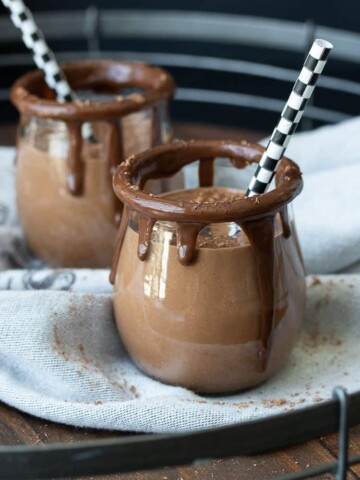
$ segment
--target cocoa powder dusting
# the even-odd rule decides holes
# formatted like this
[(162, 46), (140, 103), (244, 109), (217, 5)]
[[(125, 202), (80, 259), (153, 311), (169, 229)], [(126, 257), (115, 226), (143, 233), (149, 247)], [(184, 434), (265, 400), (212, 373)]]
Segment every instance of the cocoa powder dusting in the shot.
[(59, 331), (59, 327), (55, 324), (53, 327), (54, 340), (53, 345), (53, 350), (57, 352), (58, 354), (62, 356), (65, 361), (69, 361), (70, 357), (68, 353), (65, 350), (65, 348), (60, 339)]
[(139, 395), (137, 391), (135, 386), (131, 385), (133, 386), (130, 386), (130, 392), (133, 393), (134, 397), (137, 398), (139, 397)]
[(317, 286), (322, 284), (321, 280), (317, 277), (316, 276), (312, 277), (311, 281), (310, 286)]
[(304, 339), (303, 345), (308, 354), (310, 355), (324, 345), (329, 345), (332, 347), (339, 347), (343, 344), (343, 340), (335, 336), (328, 333), (326, 335), (317, 329), (313, 329), (311, 332), (310, 330)]
[(287, 405), (289, 404), (288, 400), (284, 399), (276, 399), (274, 400), (262, 400), (262, 402), (263, 406), (267, 408), (271, 408), (279, 406)]

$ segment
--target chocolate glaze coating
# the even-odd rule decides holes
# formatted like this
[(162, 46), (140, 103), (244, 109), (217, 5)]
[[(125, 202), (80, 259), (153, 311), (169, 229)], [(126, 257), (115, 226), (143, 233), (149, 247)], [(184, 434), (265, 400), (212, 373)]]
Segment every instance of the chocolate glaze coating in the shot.
[(117, 120), (121, 117), (148, 108), (152, 108), (152, 145), (155, 146), (161, 143), (160, 121), (157, 103), (161, 100), (168, 100), (174, 95), (175, 85), (171, 76), (160, 68), (138, 63), (123, 62), (107, 60), (90, 60), (70, 63), (62, 65), (63, 70), (73, 90), (91, 90), (98, 92), (113, 94), (120, 93), (122, 89), (130, 87), (140, 87), (144, 92), (129, 95), (124, 97), (120, 95), (108, 101), (78, 101), (63, 103), (57, 102), (54, 97), (54, 92), (46, 85), (42, 71), (37, 70), (31, 71), (18, 79), (11, 89), (10, 96), (12, 101), (22, 115), (61, 121), (66, 123), (69, 135), (68, 174), (68, 191), (74, 195), (79, 195), (83, 194), (84, 174), (84, 165), (81, 159), (83, 137), (81, 133), (82, 123), (101, 121), (107, 123), (109, 131), (108, 143), (105, 149), (107, 153), (106, 174), (110, 180), (115, 168), (123, 159), (121, 126)]
[(39, 70), (32, 71), (22, 76), (16, 81), (11, 89), (10, 96), (13, 103), (23, 114), (44, 118), (56, 120), (85, 122), (108, 119), (129, 114), (153, 105), (160, 99), (169, 99), (174, 95), (175, 85), (171, 76), (161, 68), (151, 66), (140, 63), (106, 60), (88, 60), (62, 64), (62, 68), (73, 90), (91, 90), (98, 92), (113, 94), (120, 93), (121, 88), (138, 87), (146, 91), (140, 94), (135, 94), (108, 101), (80, 101), (61, 103), (55, 100), (54, 93), (45, 83), (43, 73)]

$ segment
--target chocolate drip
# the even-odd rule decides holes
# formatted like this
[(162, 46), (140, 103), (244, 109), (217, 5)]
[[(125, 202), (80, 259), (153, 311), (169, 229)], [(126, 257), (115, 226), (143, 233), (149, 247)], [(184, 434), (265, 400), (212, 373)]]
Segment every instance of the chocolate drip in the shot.
[(291, 235), (291, 229), (289, 221), (288, 212), (287, 206), (284, 206), (280, 211), (280, 217), (282, 228), (282, 230), (284, 238), (289, 238)]
[[(112, 188), (112, 177), (115, 171), (117, 166), (121, 163), (124, 157), (123, 150), (123, 136), (121, 120), (119, 121), (116, 120), (107, 122), (108, 128), (108, 136), (107, 141), (105, 147), (106, 169), (108, 178), (109, 178), (110, 188)], [(114, 197), (115, 223), (117, 225), (119, 224), (123, 205), (115, 195)]]
[(152, 109), (151, 131), (151, 146), (154, 147), (162, 144), (162, 141), (161, 120), (159, 117), (160, 110), (158, 105), (155, 105)]
[(67, 185), (70, 193), (77, 196), (82, 194), (84, 183), (84, 175), (85, 165), (81, 157), (82, 147), (82, 131), (81, 133), (82, 126), (80, 122), (68, 122), (67, 125), (68, 130), (69, 142), (67, 165), (68, 172), (67, 173)]
[(214, 169), (214, 158), (204, 158), (199, 161), (199, 186), (202, 187), (208, 187), (213, 185)]
[(152, 232), (155, 222), (155, 220), (149, 217), (139, 216), (138, 219), (139, 229), (138, 252), (138, 256), (140, 260), (144, 261), (147, 257), (149, 251), (150, 243)]
[(254, 251), (257, 269), (261, 303), (261, 318), (260, 337), (261, 345), (258, 356), (258, 367), (260, 372), (265, 371), (268, 363), (272, 340), (272, 333), (275, 321), (275, 277), (274, 254), (274, 221), (275, 217), (274, 214), (262, 218), (245, 222), (238, 222), (239, 226), (241, 227), (247, 236)]
[[(26, 121), (26, 117), (33, 117), (64, 122), (67, 126), (69, 134), (69, 150), (67, 164), (67, 184), (69, 192), (74, 195), (81, 195), (84, 187), (84, 173), (85, 165), (81, 157), (82, 145), (81, 124), (92, 122), (109, 122), (109, 136), (108, 143), (105, 147), (108, 161), (106, 175), (110, 174), (123, 158), (122, 138), (117, 125), (118, 120), (133, 113), (151, 109), (153, 117), (151, 132), (151, 145), (157, 145), (162, 142), (158, 103), (164, 105), (174, 95), (175, 85), (171, 76), (160, 68), (139, 63), (105, 60), (89, 60), (61, 66), (73, 90), (88, 90), (115, 95), (125, 87), (134, 87), (139, 88), (144, 92), (140, 95), (130, 95), (123, 97), (118, 96), (107, 101), (93, 101), (57, 102), (53, 91), (49, 89), (44, 80), (44, 76), (42, 70), (36, 70), (23, 75), (13, 86), (11, 90), (11, 99), (21, 113), (21, 122)], [(119, 207), (120, 203), (116, 202), (117, 220), (120, 213)]]
[(122, 131), (121, 126), (118, 121), (108, 121), (107, 124), (108, 131), (107, 142), (105, 146), (106, 149), (105, 153), (106, 159), (106, 166), (109, 177), (111, 178), (116, 168), (121, 162), (123, 154), (122, 153), (123, 150), (122, 145)]
[(189, 265), (194, 259), (195, 253), (195, 249), (198, 233), (207, 225), (203, 223), (177, 223), (176, 230), (177, 240), (178, 256), (180, 263), (184, 265)]
[(116, 240), (113, 259), (111, 269), (109, 280), (112, 285), (115, 281), (116, 271), (117, 265), (120, 257), (121, 249), (125, 235), (129, 219), (129, 209), (125, 204), (124, 206), (118, 232)]
[[(230, 202), (209, 202), (205, 205), (200, 203), (195, 206), (190, 202), (181, 202), (165, 198), (151, 197), (143, 191), (144, 186), (149, 179), (170, 177), (179, 171), (186, 165), (199, 159), (209, 163), (213, 159), (219, 157), (228, 157), (235, 168), (242, 168), (249, 164), (258, 162), (264, 151), (263, 147), (242, 142), (238, 143), (222, 141), (191, 141), (166, 145), (145, 151), (127, 160), (116, 172), (113, 184), (115, 192), (120, 200), (139, 213), (151, 218), (155, 221), (161, 220), (177, 222), (178, 228), (179, 261), (185, 265), (191, 262), (194, 255), (197, 234), (202, 227), (211, 223), (232, 222), (235, 218), (240, 223), (258, 219), (260, 223), (262, 218), (266, 219), (270, 212), (274, 215), (281, 210), (294, 198), (299, 194), (302, 188), (302, 180), (300, 171), (296, 164), (284, 157), (276, 175), (277, 188), (261, 197), (261, 202), (255, 197), (236, 199)], [(273, 255), (270, 250), (269, 256)]]

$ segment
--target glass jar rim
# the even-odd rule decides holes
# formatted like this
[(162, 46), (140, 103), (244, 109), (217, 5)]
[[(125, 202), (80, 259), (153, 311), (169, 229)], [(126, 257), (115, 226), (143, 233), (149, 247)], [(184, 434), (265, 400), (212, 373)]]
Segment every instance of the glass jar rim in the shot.
[(75, 90), (84, 89), (105, 90), (104, 85), (113, 92), (119, 91), (121, 88), (134, 87), (145, 89), (143, 93), (136, 93), (123, 97), (119, 96), (109, 101), (77, 101), (63, 103), (45, 97), (51, 90), (47, 87), (42, 70), (33, 70), (21, 76), (13, 85), (10, 92), (10, 99), (22, 114), (31, 115), (36, 117), (67, 121), (93, 121), (122, 116), (138, 111), (155, 104), (161, 99), (168, 100), (172, 98), (176, 88), (172, 76), (162, 68), (153, 66), (138, 62), (130, 62), (111, 60), (86, 60), (61, 64), (62, 68), (70, 84)]
[(275, 175), (276, 185), (274, 189), (264, 194), (236, 199), (230, 201), (199, 202), (194, 209), (194, 202), (182, 200), (171, 200), (164, 197), (159, 197), (146, 193), (143, 189), (147, 180), (172, 176), (185, 166), (195, 161), (221, 157), (229, 158), (235, 168), (243, 168), (248, 165), (258, 163), (265, 150), (262, 146), (244, 141), (240, 142), (226, 141), (197, 141), (179, 142), (149, 149), (131, 157), (118, 167), (113, 176), (113, 187), (116, 195), (126, 206), (137, 211), (146, 217), (152, 218), (156, 221), (192, 222), (197, 223), (214, 223), (234, 221), (244, 221), (267, 216), (275, 213), (292, 201), (301, 191), (303, 187), (302, 175), (297, 164), (284, 156)]

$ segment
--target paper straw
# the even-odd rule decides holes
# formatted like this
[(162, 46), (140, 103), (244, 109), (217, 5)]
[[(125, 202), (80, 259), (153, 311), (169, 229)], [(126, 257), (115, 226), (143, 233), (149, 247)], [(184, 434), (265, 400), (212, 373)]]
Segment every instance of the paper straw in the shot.
[(328, 41), (321, 39), (316, 39), (313, 44), (305, 61), (304, 65), (281, 114), (280, 120), (273, 132), (254, 175), (251, 180), (246, 195), (248, 197), (265, 193), (269, 186), (274, 176), (280, 161), (300, 121), (307, 103), (313, 92), (318, 79), (324, 68), (333, 45)]
[[(34, 61), (38, 68), (44, 72), (46, 82), (49, 87), (55, 90), (58, 102), (68, 102), (77, 100), (77, 96), (70, 86), (56, 59), (55, 55), (48, 45), (43, 34), (37, 25), (30, 10), (26, 6), (22, 0), (1, 0), (4, 6), (8, 8), (11, 13), (11, 19), (14, 25), (21, 31), (23, 41), (27, 48), (32, 52)], [(83, 132), (84, 136), (89, 139), (94, 140), (90, 125), (85, 123)]]

